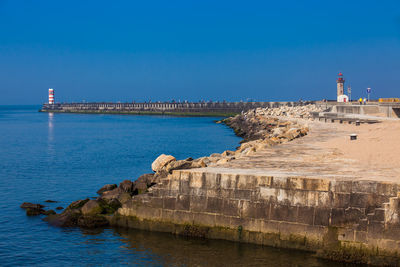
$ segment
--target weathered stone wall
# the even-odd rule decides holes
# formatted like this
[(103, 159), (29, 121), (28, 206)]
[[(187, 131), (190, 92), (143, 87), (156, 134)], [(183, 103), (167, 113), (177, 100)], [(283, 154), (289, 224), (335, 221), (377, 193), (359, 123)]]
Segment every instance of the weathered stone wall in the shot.
[(119, 210), (112, 223), (119, 226), (169, 232), (180, 234), (239, 241), (280, 247), (301, 249), (317, 252), (320, 256), (334, 259), (382, 264), (399, 264), (397, 255), (400, 251), (400, 229), (398, 209), (398, 185), (393, 183), (365, 181), (336, 180), (332, 178), (304, 177), (293, 177), (288, 175), (256, 173), (251, 175), (236, 170), (207, 168), (176, 171), (161, 183), (151, 188), (149, 193), (136, 196)]

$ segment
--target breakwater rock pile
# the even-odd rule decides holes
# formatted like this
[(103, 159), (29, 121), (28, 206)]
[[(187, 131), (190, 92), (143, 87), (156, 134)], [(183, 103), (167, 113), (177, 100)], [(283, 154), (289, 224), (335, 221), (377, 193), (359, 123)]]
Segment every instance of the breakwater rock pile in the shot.
[(258, 108), (254, 110), (244, 113), (249, 116), (250, 112), (252, 112), (256, 114), (254, 115), (267, 116), (285, 116), (295, 118), (300, 118), (309, 119), (313, 116), (311, 116), (311, 112), (322, 112), (325, 110), (322, 107), (314, 104), (309, 104), (307, 105), (290, 107), (288, 106), (283, 106), (275, 108)]

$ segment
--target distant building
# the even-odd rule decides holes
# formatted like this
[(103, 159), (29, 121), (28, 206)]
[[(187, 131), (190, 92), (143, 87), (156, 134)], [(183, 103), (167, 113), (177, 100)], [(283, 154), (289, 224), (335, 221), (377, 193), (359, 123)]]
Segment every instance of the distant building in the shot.
[(349, 97), (346, 95), (341, 95), (337, 97), (337, 102), (349, 102)]

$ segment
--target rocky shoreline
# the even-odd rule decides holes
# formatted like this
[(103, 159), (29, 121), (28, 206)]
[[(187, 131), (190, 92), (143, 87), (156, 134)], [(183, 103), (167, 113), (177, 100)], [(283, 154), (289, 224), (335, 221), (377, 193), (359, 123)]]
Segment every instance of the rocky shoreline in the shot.
[(307, 134), (309, 130), (307, 125), (292, 118), (310, 118), (310, 112), (321, 111), (315, 104), (296, 107), (264, 108), (253, 109), (236, 116), (224, 119), (218, 122), (225, 124), (234, 130), (235, 134), (243, 138), (239, 147), (234, 151), (227, 150), (222, 153), (214, 153), (209, 156), (196, 159), (188, 158), (181, 161), (170, 155), (160, 155), (152, 164), (153, 173), (141, 175), (135, 181), (125, 180), (118, 185), (110, 184), (105, 185), (97, 191), (98, 197), (94, 199), (86, 199), (74, 201), (59, 214), (52, 210), (44, 210), (44, 205), (29, 203), (23, 203), (20, 207), (26, 209), (27, 216), (42, 215), (47, 215), (44, 220), (52, 225), (62, 227), (71, 227), (94, 228), (112, 225), (112, 219), (118, 209), (122, 207), (135, 196), (149, 193), (151, 187), (159, 183), (170, 175), (175, 170), (210, 167), (216, 166), (273, 146), (301, 137)]

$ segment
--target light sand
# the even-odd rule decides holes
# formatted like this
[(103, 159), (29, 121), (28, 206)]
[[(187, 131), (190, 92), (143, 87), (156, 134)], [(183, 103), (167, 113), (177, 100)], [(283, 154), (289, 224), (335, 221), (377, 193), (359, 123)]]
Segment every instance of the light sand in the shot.
[[(361, 166), (366, 169), (388, 169), (392, 171), (400, 173), (400, 121), (386, 121), (376, 124), (363, 124), (359, 126), (351, 125), (334, 125), (348, 134), (330, 139), (325, 142), (321, 143), (321, 148), (335, 149), (340, 157), (347, 158), (355, 161)], [(358, 135), (356, 141), (350, 141), (349, 134), (354, 133)]]

